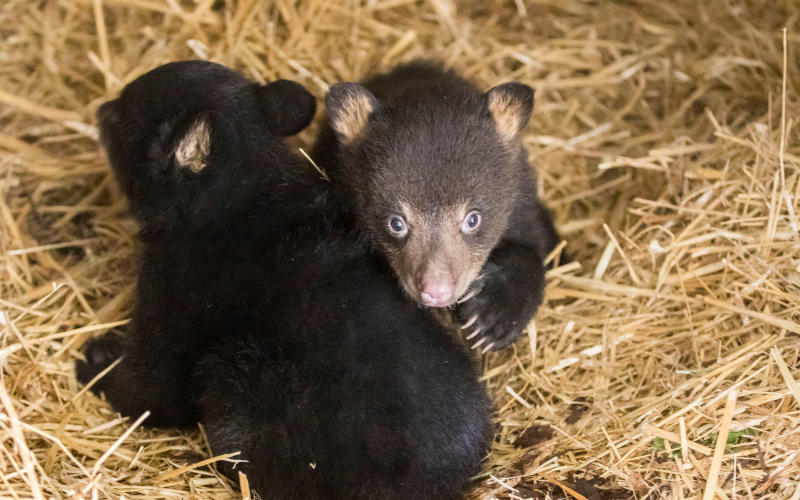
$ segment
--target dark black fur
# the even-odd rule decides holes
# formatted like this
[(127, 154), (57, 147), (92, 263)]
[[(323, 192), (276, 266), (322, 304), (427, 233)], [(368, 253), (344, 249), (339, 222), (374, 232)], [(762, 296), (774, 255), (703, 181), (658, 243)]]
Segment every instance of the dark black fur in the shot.
[[(391, 72), (373, 77), (362, 82), (368, 93), (351, 83), (333, 86), (327, 98), (329, 118), (334, 119), (360, 90), (375, 109), (358, 141), (348, 144), (329, 127), (322, 132), (313, 156), (331, 178), (343, 211), (350, 214), (369, 239), (389, 257), (403, 251), (403, 241), (393, 237), (386, 231), (386, 214), (397, 213), (400, 200), (427, 213), (435, 213), (443, 207), (463, 203), (481, 210), (483, 223), (478, 233), (465, 237), (470, 248), (489, 253), (481, 274), (483, 278), (472, 283), (469, 291), (482, 290), (455, 309), (462, 322), (478, 316), (468, 332), (480, 332), (479, 343), (499, 350), (516, 340), (543, 301), (544, 259), (560, 241), (547, 208), (537, 199), (535, 174), (528, 163), (527, 154), (518, 137), (505, 143), (499, 135), (487, 105), (487, 95), (465, 79), (433, 62), (418, 61), (397, 67)], [(523, 84), (507, 84), (496, 88), (516, 99), (526, 110), (521, 117), (521, 127), (527, 125), (533, 98), (533, 91)]]
[[(168, 64), (138, 79), (99, 111), (103, 139), (114, 171), (142, 228), (143, 253), (134, 319), (124, 345), (106, 337), (93, 341), (86, 349), (87, 362), (77, 362), (78, 380), (89, 381), (120, 353), (124, 359), (92, 388), (104, 393), (115, 409), (132, 418), (151, 410), (150, 425), (173, 426), (204, 423), (214, 454), (242, 450), (238, 469), (247, 473), (252, 488), (265, 498), (454, 498), (461, 494), (486, 451), (490, 434), (489, 405), (469, 358), (447, 332), (403, 296), (385, 265), (327, 215), (325, 188), (314, 170), (293, 155), (276, 134), (293, 133), (307, 124), (313, 114), (313, 99), (300, 85), (284, 82), (262, 87), (219, 65), (198, 61)], [(210, 120), (211, 146), (207, 166), (197, 174), (177, 165), (173, 149), (197, 118)], [(230, 465), (222, 465), (228, 475), (237, 473)]]

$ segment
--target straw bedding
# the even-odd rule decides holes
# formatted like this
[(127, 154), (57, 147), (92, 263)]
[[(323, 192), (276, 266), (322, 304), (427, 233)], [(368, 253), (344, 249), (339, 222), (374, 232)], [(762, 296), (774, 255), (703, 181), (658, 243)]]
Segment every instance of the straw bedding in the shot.
[[(800, 265), (800, 97), (800, 4), (750, 0), (602, 2), (590, 0), (482, 2), (387, 0), (353, 1), (7, 0), (0, 4), (0, 329), (0, 495), (4, 498), (227, 498), (241, 494), (217, 475), (201, 431), (147, 430), (121, 418), (74, 380), (73, 362), (85, 340), (124, 325), (131, 309), (136, 260), (135, 229), (97, 143), (93, 111), (142, 72), (174, 59), (206, 58), (230, 65), (256, 80), (296, 79), (321, 98), (327, 85), (418, 56), (438, 56), (487, 87), (513, 79), (536, 87), (536, 109), (525, 139), (539, 172), (541, 195), (551, 206), (575, 263), (551, 271), (548, 298), (526, 336), (511, 350), (483, 355), (484, 378), (496, 407), (496, 442), (475, 485), (475, 498), (800, 498)], [(298, 137), (297, 147), (310, 145), (316, 126)]]

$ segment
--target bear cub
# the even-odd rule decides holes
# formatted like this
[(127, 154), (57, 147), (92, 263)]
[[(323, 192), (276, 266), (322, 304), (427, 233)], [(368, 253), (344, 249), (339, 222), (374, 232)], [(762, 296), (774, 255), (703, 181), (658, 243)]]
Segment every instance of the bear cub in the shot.
[(477, 338), (472, 348), (501, 349), (516, 340), (543, 301), (544, 259), (560, 241), (548, 211), (536, 196), (536, 180), (520, 137), (530, 118), (533, 102), (533, 89), (520, 83), (507, 83), (483, 92), (470, 82), (432, 61), (414, 61), (362, 82), (333, 84), (326, 97), (328, 124), (314, 148), (313, 157), (328, 174), (342, 209), (385, 257), (408, 295), (423, 306), (454, 309), (470, 339)]
[(400, 498), (459, 498), (480, 466), (491, 438), (490, 405), (469, 355), (446, 330), (402, 294), (391, 271), (339, 219), (316, 172), (289, 150), (281, 139), (306, 127), (314, 112), (314, 98), (296, 82), (279, 81), (262, 87), (231, 70), (209, 62), (191, 61), (164, 65), (130, 83), (118, 98), (98, 110), (102, 140), (118, 180), (141, 227), (142, 257), (133, 322), (123, 341), (108, 335), (90, 342), (76, 368), (79, 381), (89, 382), (121, 354), (123, 360), (93, 385), (122, 415), (137, 417), (149, 409), (148, 425), (167, 426), (204, 425), (214, 454), (241, 451), (236, 466), (224, 462), (220, 468), (232, 478), (241, 470), (261, 498), (301, 499)]

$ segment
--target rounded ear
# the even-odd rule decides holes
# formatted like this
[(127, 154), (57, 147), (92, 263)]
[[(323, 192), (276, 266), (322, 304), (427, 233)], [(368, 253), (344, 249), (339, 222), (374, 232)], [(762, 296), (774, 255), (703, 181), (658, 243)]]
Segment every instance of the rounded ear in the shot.
[(175, 161), (179, 168), (187, 169), (194, 173), (199, 173), (207, 166), (211, 148), (211, 127), (210, 120), (203, 116), (199, 116), (183, 130), (174, 150)]
[(182, 128), (176, 141), (173, 151), (176, 163), (179, 168), (187, 169), (195, 174), (199, 174), (208, 166), (212, 156), (223, 157), (236, 150), (237, 136), (233, 127), (229, 121), (213, 112), (203, 112), (188, 120)]
[(256, 92), (256, 98), (267, 120), (268, 127), (272, 133), (281, 136), (287, 136), (296, 134), (306, 127), (313, 119), (316, 109), (316, 101), (313, 95), (301, 85), (295, 82), (287, 80), (278, 80), (264, 86), (258, 86)]
[(504, 141), (509, 141), (517, 136), (528, 124), (533, 107), (534, 93), (533, 89), (527, 85), (515, 82), (511, 82), (494, 87), (486, 93), (488, 108), (494, 120), (498, 133)]
[(344, 82), (332, 85), (326, 96), (326, 107), (330, 125), (342, 142), (346, 144), (351, 144), (360, 136), (365, 129), (370, 115), (379, 108), (379, 103), (372, 93), (360, 84)]

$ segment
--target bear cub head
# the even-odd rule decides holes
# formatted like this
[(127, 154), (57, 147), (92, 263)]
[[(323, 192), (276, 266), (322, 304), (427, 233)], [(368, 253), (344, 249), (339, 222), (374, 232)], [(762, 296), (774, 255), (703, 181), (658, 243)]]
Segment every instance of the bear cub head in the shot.
[[(405, 290), (418, 303), (433, 307), (449, 307), (470, 292), (490, 254), (507, 230), (516, 199), (522, 190), (531, 190), (531, 173), (520, 137), (529, 120), (533, 105), (533, 89), (521, 83), (502, 84), (484, 92), (452, 72), (409, 66), (378, 78), (370, 84), (344, 83), (333, 85), (326, 98), (328, 120), (338, 142), (339, 167), (334, 180), (345, 187), (359, 225), (373, 243), (382, 250)], [(421, 75), (411, 86), (401, 82), (415, 79), (403, 74), (419, 70)]]
[(260, 85), (223, 66), (205, 61), (181, 61), (156, 68), (128, 85), (117, 99), (104, 103), (97, 111), (101, 139), (116, 177), (144, 234), (149, 232), (160, 234), (200, 227), (219, 214), (236, 208), (251, 192), (248, 188), (270, 172), (261, 172), (262, 162), (286, 153), (280, 137), (295, 134), (307, 126), (313, 117), (316, 105), (314, 97), (296, 82), (281, 80), (265, 85)]

